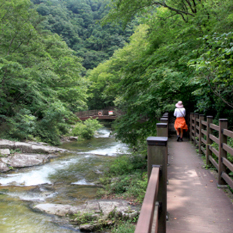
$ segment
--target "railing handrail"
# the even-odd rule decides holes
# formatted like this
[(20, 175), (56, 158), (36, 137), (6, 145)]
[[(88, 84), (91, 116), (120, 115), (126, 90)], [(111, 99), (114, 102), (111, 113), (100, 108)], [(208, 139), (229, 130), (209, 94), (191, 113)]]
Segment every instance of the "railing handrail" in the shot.
[[(229, 175), (228, 169), (233, 173), (233, 165), (227, 158), (227, 152), (233, 157), (233, 148), (227, 144), (227, 137), (233, 138), (233, 131), (228, 130), (228, 119), (219, 119), (219, 125), (213, 124), (213, 116), (207, 116), (207, 121), (204, 121), (204, 115), (195, 114), (191, 113), (190, 116), (190, 140), (197, 146), (199, 150), (199, 154), (203, 153), (205, 156), (207, 166), (211, 162), (218, 171), (218, 186), (221, 187), (221, 186), (225, 187), (227, 183), (233, 190), (233, 181)], [(214, 141), (218, 146), (218, 150), (211, 145)], [(213, 154), (218, 157), (218, 162), (214, 159)], [(214, 131), (219, 133), (218, 137), (214, 135)]]
[(123, 114), (124, 113), (120, 110), (114, 109), (99, 109), (94, 110), (90, 110), (77, 112), (76, 113), (75, 112), (76, 116), (81, 117), (98, 116), (101, 111), (102, 115), (109, 115), (109, 111), (112, 111), (113, 113), (113, 115), (118, 116)]
[(167, 204), (167, 165), (168, 161), (167, 157), (168, 153), (167, 147), (168, 135), (168, 129), (169, 117), (168, 113), (165, 113), (162, 118), (160, 118), (161, 123), (157, 123), (157, 137), (147, 137), (148, 151), (147, 159), (148, 179), (149, 181), (139, 217), (136, 228), (135, 233), (158, 233), (166, 233), (166, 226)]
[(136, 228), (135, 233), (150, 233), (151, 231), (152, 226), (153, 222), (153, 219), (157, 219), (156, 223), (155, 224), (157, 225), (156, 229), (158, 226), (158, 208), (156, 208), (155, 201), (156, 203), (158, 193), (159, 181), (159, 167), (153, 167), (152, 170), (150, 178), (148, 184), (146, 192), (139, 217)]

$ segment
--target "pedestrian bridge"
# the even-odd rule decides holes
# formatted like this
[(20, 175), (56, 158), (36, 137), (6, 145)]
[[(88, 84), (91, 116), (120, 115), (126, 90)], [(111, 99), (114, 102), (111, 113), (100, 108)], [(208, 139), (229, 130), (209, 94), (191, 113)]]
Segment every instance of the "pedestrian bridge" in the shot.
[(83, 121), (89, 119), (89, 118), (96, 119), (112, 120), (116, 120), (115, 119), (123, 114), (122, 111), (115, 109), (108, 110), (104, 109), (105, 110), (94, 110), (82, 111), (75, 113), (78, 118)]
[[(233, 132), (227, 129), (227, 119), (219, 119), (219, 125), (212, 124), (213, 117), (209, 116), (206, 121), (203, 115), (195, 114), (191, 114), (189, 118), (189, 139), (185, 137), (183, 142), (177, 142), (175, 136), (168, 135), (167, 124), (169, 122), (168, 114), (163, 116), (163, 123), (157, 123), (157, 136), (147, 138), (148, 150), (147, 154), (148, 160), (148, 174), (149, 180), (147, 189), (136, 228), (135, 233), (166, 233), (233, 233), (233, 196), (229, 189), (233, 189), (233, 182), (232, 178), (233, 168), (233, 150), (231, 142), (233, 137)], [(212, 168), (212, 170), (206, 168)]]

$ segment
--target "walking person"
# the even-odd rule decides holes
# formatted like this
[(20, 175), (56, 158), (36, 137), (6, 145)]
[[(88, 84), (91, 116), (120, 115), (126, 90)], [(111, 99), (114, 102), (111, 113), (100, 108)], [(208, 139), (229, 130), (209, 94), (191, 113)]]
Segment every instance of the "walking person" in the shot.
[(175, 104), (176, 108), (174, 112), (174, 115), (176, 118), (174, 125), (174, 127), (177, 133), (177, 141), (183, 141), (183, 130), (184, 130), (188, 131), (188, 127), (185, 120), (186, 111), (183, 105), (182, 101), (177, 101), (179, 102)]

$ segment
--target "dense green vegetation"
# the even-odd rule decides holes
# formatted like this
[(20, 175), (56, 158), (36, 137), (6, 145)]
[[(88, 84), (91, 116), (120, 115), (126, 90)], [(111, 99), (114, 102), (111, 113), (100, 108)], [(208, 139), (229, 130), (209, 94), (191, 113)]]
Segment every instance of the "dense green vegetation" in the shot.
[(70, 133), (74, 136), (79, 136), (84, 139), (89, 139), (93, 138), (95, 133), (98, 129), (102, 127), (102, 125), (97, 121), (99, 120), (95, 119), (90, 118), (85, 121), (80, 121), (75, 124), (72, 130), (72, 133)]
[[(233, 83), (232, 79), (233, 35), (233, 7), (231, 0), (221, 1), (217, 0), (197, 1), (168, 0), (164, 1), (115, 0), (111, 2), (111, 10), (105, 21), (123, 21), (125, 26), (135, 15), (143, 24), (138, 27), (129, 44), (122, 49), (115, 52), (112, 58), (91, 71), (88, 76), (91, 83), (90, 91), (92, 96), (91, 106), (98, 105), (100, 101), (114, 104), (126, 113), (115, 125), (118, 139), (138, 147), (147, 136), (154, 134), (156, 119), (160, 117), (163, 111), (173, 111), (178, 100), (182, 100), (187, 110), (216, 116), (216, 118), (223, 117), (229, 118), (230, 125), (233, 125), (232, 91)], [(139, 121), (143, 117), (148, 117), (148, 121)]]
[(132, 26), (128, 26), (124, 32), (120, 25), (105, 25), (103, 28), (98, 22), (107, 14), (109, 10), (106, 6), (108, 1), (102, 0), (48, 0), (31, 0), (35, 5), (37, 10), (40, 15), (45, 16), (43, 23), (44, 28), (61, 36), (70, 48), (74, 50), (76, 55), (83, 58), (82, 64), (87, 69), (91, 69), (97, 66), (100, 62), (109, 58), (117, 48), (122, 48), (127, 41), (133, 30)]
[(144, 157), (136, 154), (130, 155), (125, 155), (119, 156), (109, 164), (106, 169), (104, 174), (100, 181), (105, 187), (105, 189), (100, 189), (99, 195), (109, 196), (113, 195), (116, 197), (124, 198), (133, 201), (131, 202), (142, 203), (147, 185), (147, 174), (146, 165), (147, 161)]
[[(92, 137), (99, 124), (95, 121), (78, 122), (74, 113), (81, 110), (103, 108), (107, 106), (115, 106), (126, 113), (114, 123), (117, 138), (133, 146), (136, 151), (145, 148), (145, 137), (155, 134), (157, 120), (165, 110), (173, 112), (176, 102), (182, 100), (188, 112), (192, 111), (229, 119), (229, 126), (233, 127), (233, 4), (232, 0), (123, 0), (115, 0), (109, 1), (95, 0), (2, 0), (0, 11), (0, 129), (1, 137), (19, 140), (34, 139), (58, 145), (60, 141), (60, 136), (69, 133), (87, 138)], [(143, 156), (121, 156), (111, 164), (101, 180), (106, 187), (106, 191), (100, 194), (132, 198), (138, 202), (142, 201), (146, 185), (146, 178), (144, 170), (146, 166)], [(135, 23), (132, 19), (140, 23), (131, 35)], [(98, 21), (102, 21), (104, 26), (99, 25)], [(71, 124), (76, 125), (71, 131)]]
[(75, 119), (73, 112), (80, 110), (86, 107), (86, 80), (80, 76), (83, 69), (80, 60), (61, 38), (57, 35), (45, 30), (41, 27), (42, 18), (31, 7), (31, 2), (28, 0), (6, 0), (1, 2), (0, 15), (0, 29), (1, 33), (0, 56), (0, 115), (1, 134), (9, 138), (15, 138), (19, 140), (36, 137), (40, 140), (46, 141), (55, 144), (59, 144), (59, 136), (68, 131), (70, 120)]
[[(104, 2), (99, 0), (91, 1), (84, 0), (80, 1), (64, 0), (57, 1), (37, 0), (32, 1), (26, 0), (7, 0), (1, 2), (0, 17), (1, 34), (0, 55), (0, 80), (1, 84), (0, 91), (0, 124), (2, 137), (16, 140), (35, 139), (53, 144), (59, 144), (60, 136), (70, 131), (70, 125), (75, 123), (77, 119), (73, 113), (87, 108), (87, 81), (83, 76), (85, 68), (89, 69), (96, 66), (99, 62), (111, 56), (114, 50), (124, 45), (132, 31), (130, 27), (124, 32), (119, 25), (114, 27), (106, 26), (102, 29), (98, 22), (108, 11)], [(93, 134), (93, 129), (89, 127), (86, 138)], [(84, 126), (80, 132), (84, 133)]]
[[(36, 137), (40, 140), (47, 141), (54, 144), (58, 143), (60, 135), (68, 132), (70, 123), (74, 123), (75, 119), (74, 112), (84, 109), (96, 109), (114, 105), (126, 113), (115, 125), (118, 139), (138, 147), (147, 136), (154, 134), (156, 119), (165, 111), (173, 111), (175, 102), (182, 99), (188, 111), (195, 111), (216, 116), (229, 118), (230, 125), (233, 125), (232, 78), (233, 9), (231, 0), (222, 1), (216, 0), (200, 1), (194, 0), (140, 1), (136, 0), (126, 1), (115, 0), (108, 2), (97, 0), (32, 0), (33, 5), (27, 0), (11, 0), (2, 2), (0, 11), (1, 21), (1, 41), (0, 48), (1, 58), (0, 63), (1, 133), (13, 138), (22, 139)], [(135, 30), (128, 44), (128, 37), (132, 32), (132, 28), (128, 26), (135, 18), (140, 24)], [(85, 70), (82, 65), (89, 69), (94, 67), (99, 65), (87, 73), (87, 77), (83, 77)], [(97, 22), (102, 19), (105, 24), (103, 28)], [(120, 25), (126, 26), (124, 33)], [(143, 118), (150, 119), (143, 122)], [(108, 22), (114, 22), (114, 26)]]

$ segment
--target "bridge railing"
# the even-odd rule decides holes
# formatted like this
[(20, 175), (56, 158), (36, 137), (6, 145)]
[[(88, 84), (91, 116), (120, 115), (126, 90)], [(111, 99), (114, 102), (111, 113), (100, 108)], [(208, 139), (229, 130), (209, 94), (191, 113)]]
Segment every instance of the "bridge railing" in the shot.
[(157, 124), (157, 137), (148, 137), (147, 140), (148, 150), (147, 154), (148, 180), (148, 184), (146, 192), (137, 224), (136, 228), (135, 233), (158, 233), (165, 233), (166, 231), (167, 202), (167, 176), (168, 152), (167, 148), (168, 136), (168, 113), (165, 113), (161, 119), (160, 117), (160, 123)]
[(213, 116), (207, 116), (205, 121), (205, 116), (200, 114), (194, 113), (190, 113), (190, 139), (199, 150), (199, 154), (205, 154), (206, 165), (212, 164), (218, 172), (218, 186), (220, 187), (228, 185), (233, 189), (233, 182), (232, 178), (233, 168), (233, 147), (232, 149), (233, 141), (233, 131), (228, 130), (228, 119), (219, 119), (219, 125), (213, 124)]
[(102, 110), (91, 110), (76, 112), (76, 114), (75, 112), (76, 116), (81, 117), (88, 117), (92, 116), (105, 115), (110, 115), (110, 111), (111, 113), (111, 115), (116, 116), (122, 115), (123, 114), (122, 111), (115, 109), (112, 110), (106, 109)]

